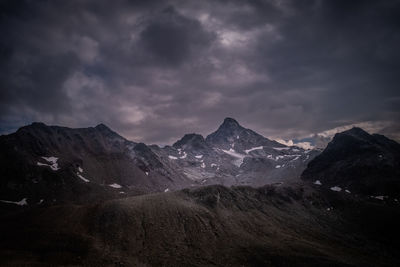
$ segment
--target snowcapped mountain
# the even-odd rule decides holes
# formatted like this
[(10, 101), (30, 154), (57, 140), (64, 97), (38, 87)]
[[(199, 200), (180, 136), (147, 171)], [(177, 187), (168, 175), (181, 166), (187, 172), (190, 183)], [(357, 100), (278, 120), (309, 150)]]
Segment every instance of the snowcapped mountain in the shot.
[(41, 200), (48, 202), (59, 202), (73, 200), (85, 201), (95, 198), (121, 194), (137, 194), (148, 192), (162, 191), (168, 188), (174, 189), (189, 186), (189, 180), (159, 159), (147, 145), (128, 141), (102, 124), (95, 127), (76, 129), (54, 126), (48, 126), (42, 123), (35, 123), (21, 128), (15, 133), (0, 137), (0, 175), (1, 179), (0, 190), (1, 200), (6, 200), (27, 198), (32, 203), (37, 203)]
[[(36, 123), (21, 128), (15, 133), (0, 137), (0, 228), (4, 229), (0, 243), (0, 266), (42, 265), (44, 256), (50, 265), (126, 266), (149, 265), (185, 266), (189, 265), (240, 266), (245, 265), (264, 266), (276, 263), (281, 266), (333, 266), (399, 266), (398, 249), (400, 213), (397, 193), (400, 189), (399, 177), (400, 145), (380, 135), (371, 135), (357, 128), (336, 135), (323, 152), (279, 144), (243, 127), (233, 119), (227, 118), (216, 131), (205, 138), (197, 134), (188, 134), (170, 146), (162, 147), (129, 141), (102, 124), (95, 127), (73, 129)], [(236, 185), (228, 188), (220, 185)]]
[(309, 162), (318, 152), (295, 147), (289, 147), (268, 139), (249, 129), (244, 128), (234, 119), (226, 118), (216, 131), (206, 137), (196, 134), (187, 134), (171, 146), (167, 146), (162, 148), (129, 141), (102, 124), (95, 127), (72, 129), (66, 127), (48, 126), (42, 123), (36, 123), (20, 128), (16, 133), (0, 136), (0, 172), (1, 178), (0, 191), (5, 201), (16, 201), (26, 197), (37, 203), (41, 201), (61, 201), (71, 199), (80, 199), (84, 201), (96, 196), (100, 192), (107, 194), (137, 194), (149, 192), (160, 192), (195, 186), (210, 184), (237, 185), (249, 185), (256, 186), (298, 178)]
[(216, 131), (207, 136), (205, 139), (201, 135), (195, 134), (188, 134), (178, 141), (172, 146), (167, 146), (163, 148), (151, 147), (159, 157), (173, 162), (186, 177), (192, 180), (194, 184), (199, 184), (203, 185), (210, 184), (237, 185), (247, 185), (258, 186), (276, 182), (284, 182), (290, 179), (297, 179), (308, 163), (318, 152), (307, 150), (297, 147), (289, 147), (267, 138), (249, 129), (244, 128), (235, 120), (231, 118), (226, 118)]

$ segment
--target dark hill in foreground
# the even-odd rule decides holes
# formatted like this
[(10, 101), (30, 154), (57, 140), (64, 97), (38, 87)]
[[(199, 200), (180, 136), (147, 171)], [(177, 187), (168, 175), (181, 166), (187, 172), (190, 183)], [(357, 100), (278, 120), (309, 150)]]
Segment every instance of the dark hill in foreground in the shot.
[(269, 186), (256, 189), (247, 187), (236, 187), (229, 189), (222, 186), (212, 186), (168, 193), (154, 194), (109, 201), (98, 204), (55, 206), (32, 209), (22, 212), (16, 212), (6, 215), (3, 211), (0, 221), (1, 234), (0, 243), (0, 266), (44, 266), (67, 265), (104, 266), (399, 266), (399, 236), (400, 210), (397, 204), (356, 198), (344, 193), (318, 191), (323, 189), (294, 185), (290, 187)]

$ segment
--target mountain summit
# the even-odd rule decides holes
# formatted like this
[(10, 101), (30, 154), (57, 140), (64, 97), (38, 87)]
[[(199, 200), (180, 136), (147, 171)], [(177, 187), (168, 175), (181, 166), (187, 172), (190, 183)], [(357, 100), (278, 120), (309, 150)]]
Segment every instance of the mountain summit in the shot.
[(255, 132), (249, 129), (242, 127), (235, 119), (227, 117), (215, 132), (212, 133), (206, 137), (206, 141), (214, 146), (222, 148), (227, 149), (231, 148), (234, 143), (236, 150), (243, 150), (250, 149), (255, 146), (259, 146), (280, 147), (285, 146), (277, 142), (270, 140)]
[(191, 134), (187, 134), (182, 138), (178, 141), (173, 144), (173, 147), (177, 148), (193, 150), (200, 150), (208, 148), (208, 147), (203, 136), (198, 134), (193, 133)]
[(352, 129), (336, 134), (333, 139), (328, 145), (322, 153), (309, 163), (308, 167), (302, 174), (302, 179), (314, 181), (318, 180), (323, 186), (334, 187), (334, 186), (346, 189), (352, 192), (370, 195), (397, 195), (400, 189), (400, 145), (394, 141), (387, 138), (381, 135), (375, 134), (371, 135), (360, 128), (352, 128)]
[(235, 119), (228, 117), (226, 118), (225, 118), (223, 122), (219, 128), (222, 129), (232, 129), (243, 128)]

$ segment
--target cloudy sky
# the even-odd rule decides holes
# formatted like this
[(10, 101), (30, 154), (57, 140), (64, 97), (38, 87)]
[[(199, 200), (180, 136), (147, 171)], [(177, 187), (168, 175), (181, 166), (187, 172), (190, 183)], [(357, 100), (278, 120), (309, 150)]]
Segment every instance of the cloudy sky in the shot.
[(400, 2), (389, 0), (382, 1), (368, 0), (280, 0), (148, 1), (99, 0), (87, 1), (6, 1), (0, 0), (0, 133), (8, 133), (23, 125), (36, 121), (72, 127), (85, 127), (104, 123), (131, 140), (149, 143), (171, 143), (186, 133), (193, 132), (207, 134), (216, 129), (225, 117), (234, 117), (243, 125), (269, 137), (294, 138), (356, 123), (367, 126), (400, 140)]

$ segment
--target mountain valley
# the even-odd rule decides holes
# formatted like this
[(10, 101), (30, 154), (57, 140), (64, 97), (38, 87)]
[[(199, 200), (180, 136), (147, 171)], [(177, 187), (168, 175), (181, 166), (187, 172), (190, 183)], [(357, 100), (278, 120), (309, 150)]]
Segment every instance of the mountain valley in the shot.
[(336, 135), (324, 150), (307, 150), (294, 146), (287, 146), (264, 137), (242, 126), (234, 119), (226, 118), (216, 131), (205, 138), (198, 134), (187, 134), (170, 146), (147, 145), (128, 140), (102, 124), (95, 127), (75, 129), (36, 123), (20, 128), (16, 133), (0, 136), (0, 192), (1, 196), (0, 205), (0, 266), (282, 266), (398, 266), (400, 262), (398, 254), (400, 235), (400, 177), (399, 172), (400, 144), (381, 135), (371, 135), (359, 128), (354, 128)]

